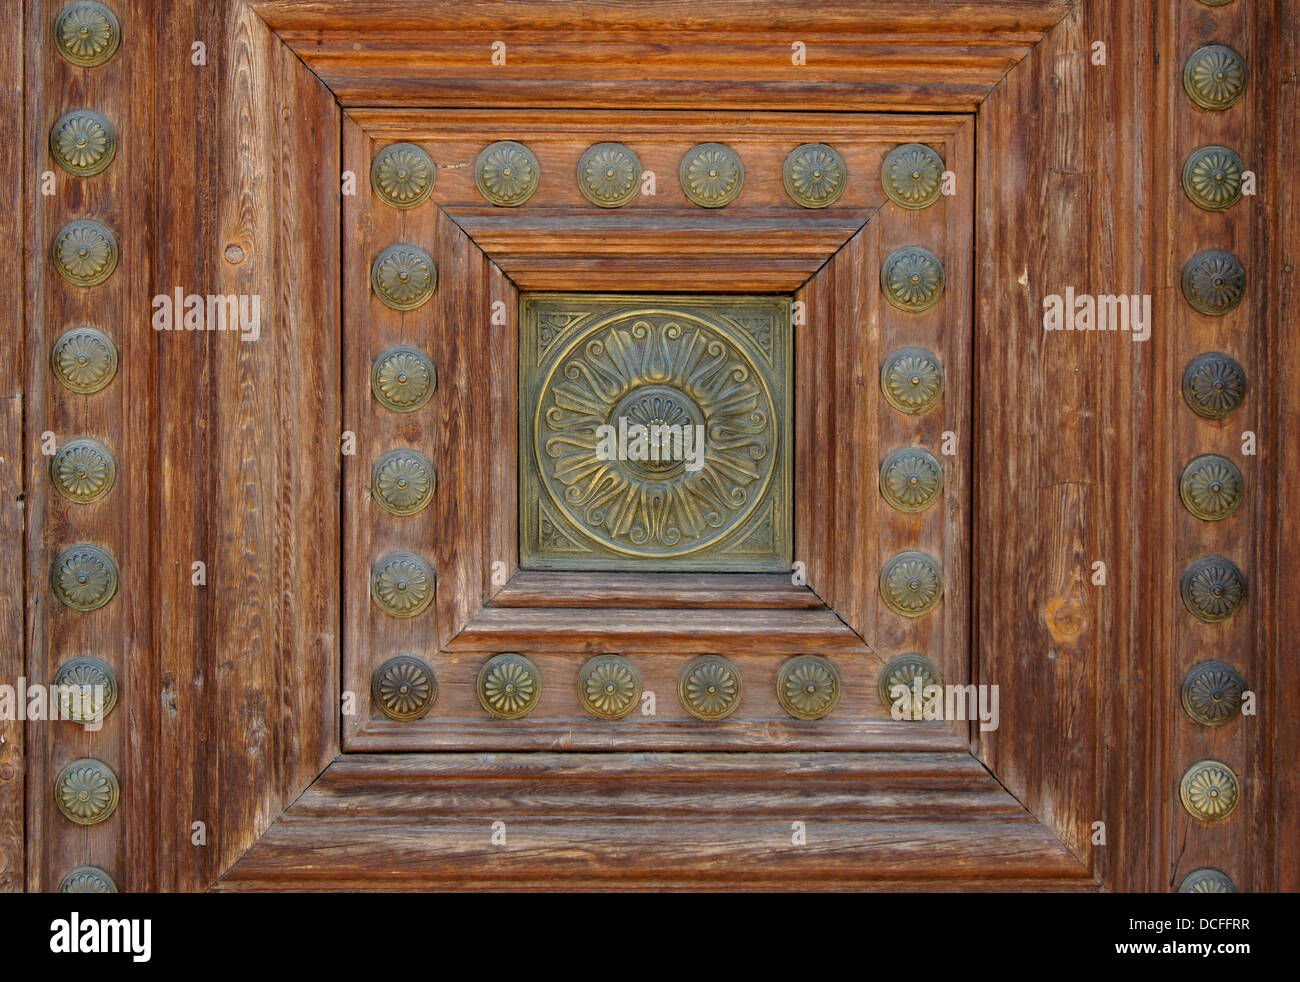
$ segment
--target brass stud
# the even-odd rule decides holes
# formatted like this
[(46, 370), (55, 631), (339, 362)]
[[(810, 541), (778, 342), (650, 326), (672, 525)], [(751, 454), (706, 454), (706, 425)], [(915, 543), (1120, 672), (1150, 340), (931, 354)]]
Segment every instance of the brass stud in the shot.
[(891, 201), (905, 208), (915, 210), (926, 208), (936, 202), (941, 197), (944, 162), (937, 152), (924, 144), (910, 143), (896, 147), (883, 159), (881, 171), (881, 180), (885, 192)]
[(743, 693), (743, 684), (739, 670), (729, 659), (713, 654), (706, 654), (693, 659), (683, 669), (679, 677), (678, 690), (679, 701), (689, 714), (701, 720), (716, 721), (730, 716), (739, 706)]
[(739, 155), (727, 145), (718, 143), (703, 143), (692, 147), (682, 158), (679, 165), (679, 182), (687, 198), (696, 205), (707, 208), (719, 208), (730, 204), (739, 194), (744, 184), (745, 172), (743, 163)]
[(79, 219), (68, 223), (57, 233), (51, 250), (56, 269), (67, 282), (77, 286), (88, 287), (98, 285), (109, 278), (117, 266), (119, 257), (118, 243), (112, 231), (101, 222), (91, 219)]
[(1187, 365), (1182, 380), (1182, 392), (1187, 405), (1198, 415), (1207, 419), (1223, 419), (1235, 412), (1244, 402), (1248, 389), (1246, 373), (1240, 364), (1228, 355), (1217, 352), (1207, 352), (1196, 357)]
[(577, 686), (578, 698), (584, 709), (594, 717), (605, 720), (616, 720), (624, 718), (636, 708), (642, 694), (642, 683), (640, 673), (630, 660), (620, 655), (606, 654), (592, 657), (580, 669)]
[(1182, 186), (1189, 199), (1199, 208), (1212, 211), (1221, 211), (1230, 208), (1238, 202), (1242, 196), (1244, 165), (1240, 157), (1228, 147), (1213, 145), (1199, 148), (1189, 155), (1182, 170)]
[(1209, 660), (1193, 666), (1185, 676), (1180, 691), (1181, 703), (1188, 716), (1200, 726), (1221, 726), (1236, 718), (1240, 711), (1245, 684), (1240, 674), (1228, 663), (1218, 660)]
[(111, 713), (117, 703), (119, 691), (118, 683), (114, 670), (105, 662), (90, 655), (71, 659), (60, 666), (54, 677), (54, 685), (59, 686), (60, 716), (78, 723), (84, 723), (103, 720)]
[(117, 136), (114, 126), (107, 117), (88, 109), (70, 111), (58, 119), (50, 131), (49, 144), (52, 157), (59, 166), (74, 176), (87, 177), (100, 173), (111, 164), (117, 150)]
[(1183, 85), (1190, 99), (1197, 105), (1205, 109), (1218, 111), (1226, 109), (1235, 104), (1243, 95), (1247, 81), (1247, 66), (1245, 58), (1230, 47), (1216, 44), (1203, 46), (1192, 53), (1185, 62), (1183, 74)]
[(823, 143), (808, 143), (798, 147), (787, 156), (783, 166), (783, 182), (787, 193), (794, 202), (807, 209), (818, 209), (830, 206), (841, 197), (847, 185), (847, 165), (838, 151)]
[(371, 282), (373, 291), (384, 304), (394, 309), (404, 311), (416, 309), (428, 301), (432, 296), (437, 283), (436, 264), (426, 251), (412, 244), (397, 244), (384, 249), (372, 263)]
[(633, 151), (621, 143), (607, 142), (593, 145), (584, 152), (577, 165), (578, 187), (586, 199), (599, 207), (608, 208), (622, 207), (636, 198), (639, 192), (642, 173), (641, 161)]
[(388, 659), (376, 669), (372, 677), (371, 693), (372, 701), (389, 718), (400, 721), (410, 721), (424, 717), (435, 703), (438, 693), (438, 685), (433, 672), (425, 661), (413, 655), (401, 654)]
[(62, 894), (83, 893), (113, 894), (118, 892), (117, 884), (107, 872), (97, 866), (79, 866), (69, 871), (61, 880), (58, 890)]
[(1206, 454), (1197, 457), (1188, 463), (1180, 478), (1180, 496), (1187, 510), (1196, 517), (1205, 521), (1218, 521), (1230, 517), (1240, 506), (1243, 496), (1243, 476), (1239, 468), (1228, 458), (1213, 454)]
[(423, 455), (411, 450), (395, 450), (385, 454), (376, 461), (372, 469), (372, 496), (379, 505), (394, 515), (403, 516), (413, 515), (424, 509), (432, 499), (436, 486), (436, 478), (431, 464)]
[(800, 720), (817, 720), (825, 717), (834, 711), (839, 702), (842, 688), (840, 675), (832, 662), (819, 655), (805, 654), (796, 656), (786, 661), (779, 670), (776, 685), (778, 700), (787, 714)]
[(902, 616), (911, 618), (920, 617), (934, 608), (942, 598), (943, 590), (942, 574), (937, 562), (926, 554), (915, 551), (907, 551), (892, 557), (883, 567), (880, 576), (880, 593), (885, 604), (892, 610)]
[(905, 347), (895, 352), (884, 361), (881, 372), (881, 387), (885, 400), (898, 411), (910, 414), (924, 413), (935, 407), (942, 398), (945, 384), (945, 374), (942, 364), (936, 356), (923, 349), (915, 347)]
[(93, 758), (81, 758), (70, 762), (63, 767), (56, 778), (54, 786), (55, 805), (63, 815), (75, 824), (89, 826), (103, 822), (111, 816), (118, 804), (120, 793), (118, 780), (112, 769), (104, 762)]
[(943, 488), (943, 468), (939, 461), (925, 449), (918, 447), (907, 447), (895, 451), (887, 456), (881, 464), (879, 478), (880, 491), (886, 502), (899, 511), (907, 513), (918, 513), (927, 510), (940, 498)]
[(909, 246), (897, 249), (886, 258), (881, 268), (880, 280), (882, 290), (889, 303), (899, 309), (910, 312), (921, 312), (935, 305), (943, 294), (946, 276), (943, 264), (935, 254), (920, 246)]
[(74, 392), (91, 395), (107, 386), (117, 372), (118, 352), (111, 339), (101, 331), (91, 327), (84, 326), (74, 328), (64, 333), (54, 344), (50, 360), (52, 372), (64, 386)]
[(1244, 601), (1248, 589), (1243, 572), (1230, 560), (1221, 556), (1212, 555), (1200, 558), (1190, 564), (1181, 577), (1180, 586), (1181, 597), (1188, 611), (1199, 620), (1209, 623), (1225, 621), (1236, 613)]
[(500, 719), (518, 719), (532, 711), (540, 700), (542, 688), (540, 674), (533, 662), (522, 654), (512, 652), (499, 654), (489, 659), (481, 668), (477, 678), (477, 693), (480, 704), (486, 712)]
[(87, 544), (81, 544), (63, 551), (51, 566), (50, 579), (54, 594), (63, 604), (75, 610), (87, 612), (103, 607), (114, 597), (118, 584), (118, 568), (111, 555), (101, 548)]
[(882, 669), (878, 680), (877, 694), (883, 706), (889, 710), (895, 719), (916, 721), (925, 719), (927, 705), (933, 705), (933, 687), (943, 686), (942, 675), (931, 660), (917, 653), (907, 653), (892, 658)]
[(485, 199), (496, 206), (515, 207), (522, 205), (534, 194), (540, 184), (540, 165), (534, 152), (523, 144), (513, 141), (498, 141), (488, 146), (478, 155), (475, 165), (475, 181), (478, 189)]
[(1199, 0), (1199, 2), (1206, 6), (1217, 7), (1225, 6), (1233, 2), (1233, 0)]
[(101, 3), (80, 0), (63, 8), (54, 21), (54, 43), (61, 55), (73, 64), (84, 67), (95, 67), (110, 61), (119, 46), (121, 35), (120, 22), (113, 11)]
[(436, 373), (434, 363), (419, 349), (406, 345), (398, 345), (384, 351), (373, 362), (371, 377), (371, 388), (376, 400), (394, 412), (412, 412), (426, 404), (436, 388)]
[(1240, 785), (1237, 776), (1227, 765), (1215, 760), (1203, 760), (1192, 765), (1185, 773), (1180, 783), (1180, 797), (1185, 809), (1196, 819), (1206, 822), (1220, 821), (1228, 817), (1238, 804), (1240, 793)]
[(1236, 893), (1236, 888), (1231, 878), (1219, 870), (1207, 867), (1195, 870), (1187, 875), (1183, 880), (1179, 888), (1179, 893)]
[(373, 565), (371, 571), (371, 593), (375, 603), (384, 611), (394, 617), (407, 618), (416, 616), (425, 610), (433, 599), (435, 578), (432, 568), (422, 557), (409, 552), (396, 552), (382, 558)]
[(383, 148), (372, 161), (370, 176), (372, 189), (380, 200), (391, 207), (404, 210), (413, 208), (427, 200), (435, 186), (436, 168), (430, 156), (423, 148), (411, 143), (396, 143)]
[(67, 441), (50, 460), (50, 473), (53, 486), (63, 496), (77, 503), (89, 503), (104, 497), (113, 487), (116, 474), (115, 461), (106, 447), (97, 441), (87, 438), (80, 438)]
[(1240, 260), (1233, 254), (1224, 250), (1210, 249), (1201, 252), (1192, 257), (1184, 267), (1181, 280), (1183, 293), (1189, 305), (1199, 312), (1213, 316), (1221, 316), (1236, 308), (1244, 297), (1247, 281), (1246, 272)]

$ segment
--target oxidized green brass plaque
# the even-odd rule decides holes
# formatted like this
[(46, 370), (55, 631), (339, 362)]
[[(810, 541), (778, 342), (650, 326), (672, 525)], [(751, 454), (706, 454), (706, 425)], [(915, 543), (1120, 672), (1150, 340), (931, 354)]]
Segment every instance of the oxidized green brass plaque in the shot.
[(522, 566), (539, 569), (785, 571), (791, 566), (792, 302), (776, 297), (668, 297), (537, 293), (522, 299), (520, 359), (520, 545)]

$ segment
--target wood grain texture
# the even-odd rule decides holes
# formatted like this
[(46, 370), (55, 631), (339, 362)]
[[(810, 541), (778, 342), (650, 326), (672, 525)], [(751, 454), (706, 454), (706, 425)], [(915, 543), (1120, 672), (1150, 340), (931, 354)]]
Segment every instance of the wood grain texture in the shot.
[[(1023, 887), (1039, 879), (1055, 888), (1092, 889), (1092, 881), (1074, 858), (965, 753), (917, 754), (605, 755), (598, 759), (550, 754), (515, 755), (353, 756), (338, 760), (220, 882), (219, 889), (344, 889), (362, 884), (385, 889), (517, 888), (536, 883), (543, 868), (550, 889), (629, 889), (657, 883), (674, 889), (724, 885), (730, 888), (892, 888), (909, 885), (945, 889), (1007, 880)], [(808, 844), (792, 846), (792, 822), (804, 822)], [(493, 845), (493, 822), (506, 815), (504, 844)]]
[(806, 587), (793, 584), (788, 574), (606, 573), (539, 571), (522, 570), (510, 579), (492, 598), (492, 605), (502, 607), (649, 607), (659, 609), (689, 607), (752, 609), (769, 608), (790, 609), (823, 607), (822, 601)]
[[(973, 111), (987, 93), (1069, 9), (1068, 0), (1002, 0), (984, 3), (907, 0), (865, 4), (842, 0), (818, 4), (814, 15), (801, 5), (741, 0), (704, 5), (686, 0), (628, 3), (488, 2), (467, 6), (439, 0), (405, 4), (255, 0), (255, 9), (347, 106), (404, 105), (556, 107), (560, 106), (697, 108), (704, 85), (709, 104), (732, 109), (781, 109), (796, 104), (806, 108)], [(494, 41), (505, 43), (505, 64), (492, 63)], [(792, 43), (806, 46), (806, 64), (794, 64)]]
[[(11, 299), (0, 313), (0, 578), (7, 586), (0, 594), (0, 684), (12, 685), (25, 673), (24, 588), (24, 368), (26, 361), (24, 274), (22, 263), (6, 263), (0, 270), (0, 295)], [(0, 893), (22, 892), (25, 885), (25, 789), (24, 726), (16, 719), (0, 719)], [(24, 10), (15, 10), (11, 28), (0, 42), (0, 142), (9, 147), (24, 147)], [(21, 153), (7, 153), (0, 161), (0, 187), (5, 189), (0, 215), (0, 238), (9, 243), (22, 243), (25, 236), (25, 199)]]

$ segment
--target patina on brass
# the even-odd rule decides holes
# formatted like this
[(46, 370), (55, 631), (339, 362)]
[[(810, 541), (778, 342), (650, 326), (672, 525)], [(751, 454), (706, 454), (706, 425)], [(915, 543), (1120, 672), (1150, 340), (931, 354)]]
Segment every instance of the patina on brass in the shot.
[(912, 618), (921, 616), (934, 608), (942, 598), (943, 588), (942, 574), (938, 563), (928, 555), (915, 551), (907, 551), (894, 556), (883, 566), (880, 577), (880, 590), (883, 601), (890, 609), (903, 616)]
[(51, 586), (55, 595), (63, 604), (78, 611), (87, 612), (103, 607), (114, 597), (118, 584), (118, 568), (111, 555), (103, 549), (93, 545), (81, 544), (65, 550), (55, 560), (50, 569)]
[(635, 665), (628, 659), (620, 655), (606, 654), (594, 657), (587, 661), (580, 670), (577, 687), (579, 700), (586, 711), (593, 716), (605, 720), (615, 720), (624, 718), (636, 708), (642, 694), (642, 684), (640, 674)]
[(377, 357), (372, 365), (371, 386), (375, 399), (394, 412), (413, 412), (426, 404), (436, 388), (436, 372), (434, 364), (424, 352), (410, 345), (397, 345), (386, 350)]
[(779, 671), (776, 685), (778, 700), (787, 714), (800, 720), (815, 720), (823, 718), (833, 712), (840, 700), (842, 686), (838, 671), (830, 660), (820, 655), (805, 654), (796, 656), (783, 663)]
[(388, 659), (373, 673), (371, 690), (372, 700), (388, 718), (400, 721), (409, 721), (421, 718), (426, 715), (437, 699), (438, 687), (434, 674), (425, 661), (413, 655), (401, 654)]
[(1194, 255), (1184, 266), (1181, 281), (1184, 296), (1190, 306), (1201, 313), (1213, 316), (1222, 316), (1236, 308), (1244, 298), (1247, 282), (1246, 271), (1240, 260), (1233, 254), (1225, 250), (1208, 249)]
[(62, 687), (58, 693), (61, 718), (83, 723), (105, 719), (116, 705), (118, 698), (118, 682), (114, 671), (105, 661), (91, 656), (82, 656), (71, 659), (60, 666), (54, 678), (54, 685)]
[(1217, 352), (1206, 352), (1193, 359), (1185, 370), (1182, 382), (1183, 396), (1189, 407), (1198, 415), (1208, 419), (1223, 419), (1241, 407), (1248, 391), (1247, 377), (1244, 369), (1236, 360), (1225, 354)]
[(1193, 817), (1205, 822), (1219, 821), (1227, 818), (1238, 804), (1240, 793), (1240, 782), (1232, 769), (1220, 761), (1209, 759), (1194, 763), (1185, 773), (1180, 783), (1180, 797), (1185, 808)]
[[(525, 568), (786, 571), (791, 564), (791, 304), (780, 298), (710, 297), (685, 298), (549, 294), (527, 296), (522, 303), (520, 362), (520, 561)], [(703, 453), (695, 452), (702, 431)]]
[(382, 507), (394, 515), (403, 516), (413, 515), (424, 509), (432, 499), (436, 486), (434, 471), (428, 459), (416, 451), (401, 449), (386, 453), (376, 461), (372, 469), (372, 498)]
[(921, 348), (905, 347), (891, 354), (882, 364), (881, 377), (881, 388), (886, 401), (898, 411), (910, 414), (924, 413), (935, 407), (942, 398), (945, 384), (945, 374), (942, 364), (935, 355)]
[(478, 190), (493, 206), (514, 207), (524, 204), (537, 190), (540, 180), (540, 165), (534, 152), (523, 144), (509, 140), (495, 142), (482, 150), (475, 162), (475, 179)]
[(519, 719), (533, 710), (540, 699), (542, 688), (540, 674), (533, 662), (522, 654), (507, 652), (495, 656), (484, 663), (477, 677), (477, 693), (480, 704), (488, 713), (502, 719)]
[(714, 721), (728, 717), (738, 708), (743, 694), (743, 684), (739, 670), (730, 660), (719, 655), (707, 654), (695, 658), (684, 667), (679, 677), (678, 693), (681, 704), (691, 715), (701, 720)]
[(803, 208), (816, 209), (828, 207), (840, 198), (847, 185), (847, 166), (842, 156), (833, 148), (823, 143), (810, 143), (798, 147), (787, 156), (783, 168), (783, 182), (788, 195)]
[(86, 865), (77, 867), (69, 871), (61, 880), (58, 893), (118, 893), (118, 888), (112, 877), (100, 867)]
[(112, 58), (119, 46), (121, 35), (120, 23), (115, 13), (103, 4), (89, 0), (79, 0), (64, 7), (54, 21), (54, 42), (57, 49), (67, 60), (80, 67), (94, 67), (104, 64)]
[(881, 182), (888, 197), (895, 203), (907, 209), (916, 210), (926, 208), (938, 200), (941, 195), (944, 164), (938, 153), (924, 144), (911, 143), (896, 147), (883, 159), (881, 171)]
[(379, 199), (392, 207), (403, 210), (413, 208), (426, 201), (435, 186), (436, 168), (430, 156), (423, 148), (411, 143), (396, 143), (383, 148), (374, 158), (370, 173), (372, 189)]
[(1227, 518), (1236, 512), (1243, 498), (1243, 475), (1235, 463), (1227, 458), (1217, 454), (1206, 454), (1194, 458), (1185, 468), (1180, 479), (1180, 496), (1185, 506), (1191, 514), (1205, 521), (1219, 521)]
[(937, 458), (922, 447), (906, 447), (893, 452), (881, 462), (879, 483), (881, 494), (892, 507), (902, 512), (915, 513), (925, 511), (940, 499), (943, 488), (943, 469)]
[(1235, 104), (1244, 94), (1247, 80), (1247, 66), (1245, 58), (1235, 50), (1225, 45), (1212, 44), (1199, 48), (1190, 55), (1184, 65), (1183, 80), (1185, 91), (1195, 104), (1205, 109), (1218, 111), (1226, 109)]
[(109, 819), (118, 804), (120, 792), (118, 780), (112, 769), (105, 762), (91, 758), (81, 758), (67, 763), (55, 778), (54, 791), (55, 803), (61, 813), (72, 822), (81, 825), (94, 825)]
[(1210, 660), (1194, 666), (1185, 676), (1180, 692), (1181, 702), (1186, 713), (1196, 723), (1206, 726), (1222, 726), (1239, 715), (1245, 685), (1241, 675), (1229, 664), (1220, 660)]
[(578, 187), (586, 199), (599, 207), (612, 208), (622, 207), (636, 198), (640, 190), (642, 168), (640, 160), (631, 149), (620, 143), (607, 142), (593, 145), (584, 152), (577, 166)]
[(945, 288), (946, 276), (944, 267), (939, 257), (929, 250), (919, 246), (905, 246), (894, 251), (882, 263), (880, 278), (882, 291), (891, 305), (908, 312), (921, 312), (935, 305), (941, 297)]
[(68, 223), (58, 232), (53, 242), (52, 253), (56, 269), (65, 280), (76, 286), (88, 287), (97, 285), (108, 279), (116, 268), (119, 257), (118, 243), (114, 234), (106, 225), (93, 219), (78, 219)]
[(1189, 199), (1200, 208), (1213, 211), (1227, 210), (1241, 200), (1245, 167), (1239, 155), (1229, 148), (1217, 145), (1203, 146), (1192, 152), (1186, 160), (1182, 172), (1182, 185)]
[(1231, 878), (1221, 871), (1213, 868), (1206, 867), (1195, 870), (1186, 876), (1179, 888), (1179, 893), (1236, 893), (1236, 888)]
[(80, 109), (65, 113), (51, 128), (49, 144), (52, 157), (64, 170), (76, 176), (86, 177), (96, 175), (107, 168), (115, 156), (117, 145), (117, 136), (114, 126), (107, 117), (88, 109)]
[(1180, 586), (1181, 597), (1188, 611), (1201, 621), (1214, 623), (1226, 620), (1236, 613), (1246, 597), (1247, 587), (1244, 575), (1235, 563), (1222, 556), (1212, 555), (1199, 558), (1189, 565), (1181, 577)]
[(730, 204), (739, 194), (744, 184), (745, 170), (739, 154), (727, 145), (718, 143), (705, 143), (694, 146), (683, 156), (679, 165), (679, 178), (683, 192), (692, 203), (707, 208), (719, 208)]
[(51, 458), (50, 471), (52, 482), (56, 490), (66, 498), (79, 503), (89, 503), (101, 498), (110, 491), (115, 481), (116, 471), (114, 459), (106, 447), (97, 441), (89, 438), (79, 438), (66, 442)]
[(431, 298), (437, 283), (436, 265), (427, 252), (418, 246), (403, 242), (384, 249), (372, 262), (371, 279), (373, 291), (384, 304), (394, 309), (403, 311), (417, 309)]
[(82, 394), (91, 394), (104, 388), (114, 378), (118, 363), (118, 352), (112, 340), (103, 332), (88, 326), (80, 326), (65, 332), (53, 345), (50, 361), (52, 372), (67, 389)]
[(906, 653), (895, 657), (885, 664), (878, 679), (877, 694), (881, 702), (894, 718), (912, 721), (924, 719), (926, 706), (934, 694), (932, 687), (942, 686), (943, 682), (940, 672), (931, 660), (918, 653)]
[(432, 568), (422, 557), (409, 552), (398, 552), (386, 556), (375, 563), (371, 570), (371, 593), (376, 605), (390, 615), (400, 618), (413, 617), (423, 612), (433, 599), (435, 578)]

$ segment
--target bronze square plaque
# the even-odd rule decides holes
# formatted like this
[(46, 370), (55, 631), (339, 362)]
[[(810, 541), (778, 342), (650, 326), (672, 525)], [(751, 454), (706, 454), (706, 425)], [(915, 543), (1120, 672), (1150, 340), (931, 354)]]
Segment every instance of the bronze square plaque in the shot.
[(784, 571), (792, 566), (792, 303), (787, 298), (716, 296), (688, 297), (536, 293), (522, 299), (520, 359), (520, 565), (534, 569)]

